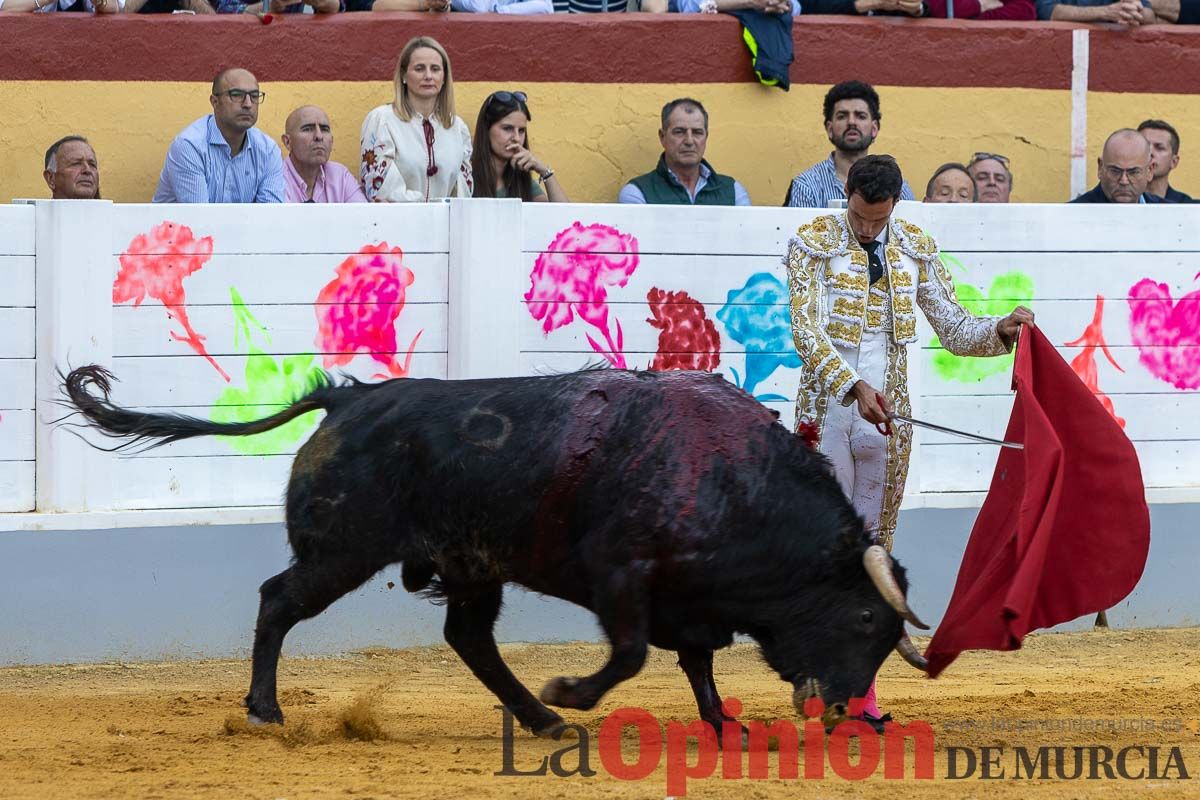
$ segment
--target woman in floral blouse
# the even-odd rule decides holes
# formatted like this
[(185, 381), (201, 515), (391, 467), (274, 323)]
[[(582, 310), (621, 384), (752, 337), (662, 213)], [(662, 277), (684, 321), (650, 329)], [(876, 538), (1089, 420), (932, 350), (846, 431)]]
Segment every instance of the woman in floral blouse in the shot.
[(360, 176), (367, 199), (376, 202), (421, 202), (447, 197), (470, 197), (472, 193), (471, 142), (468, 126), (455, 113), (453, 85), (449, 58), (442, 46), (431, 37), (418, 37), (409, 41), (402, 51), (394, 76), (395, 97), (393, 102), (373, 109), (362, 124)]

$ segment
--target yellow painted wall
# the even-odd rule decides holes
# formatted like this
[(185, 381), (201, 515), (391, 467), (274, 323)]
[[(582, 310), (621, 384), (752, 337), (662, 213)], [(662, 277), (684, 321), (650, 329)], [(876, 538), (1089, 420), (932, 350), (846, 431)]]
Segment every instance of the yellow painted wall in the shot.
[[(740, 179), (758, 205), (780, 205), (792, 176), (827, 156), (830, 148), (822, 127), (821, 104), (827, 86), (793, 84), (789, 93), (750, 84), (524, 84), (518, 87), (530, 94), (531, 141), (537, 154), (555, 168), (572, 201), (611, 202), (624, 181), (652, 168), (660, 151), (656, 133), (662, 103), (687, 94), (703, 101), (711, 114), (708, 160), (719, 170)], [(0, 129), (0, 198), (48, 196), (41, 174), (44, 149), (63, 134), (80, 133), (92, 140), (100, 158), (102, 192), (106, 198), (124, 202), (150, 201), (168, 144), (181, 128), (208, 112), (209, 83), (131, 82), (0, 82), (0, 109), (5, 109), (5, 123)], [(1070, 95), (1058, 90), (879, 87), (883, 103), (883, 129), (873, 152), (895, 154), (919, 199), (932, 169), (948, 160), (967, 160), (977, 149), (1003, 153), (1014, 161), (1016, 202), (1056, 202), (1069, 193)], [(325, 107), (335, 128), (335, 158), (357, 172), (358, 125), (370, 109), (391, 99), (389, 82), (263, 83), (268, 96), (261, 110), (259, 127), (277, 137), (290, 110), (309, 101)], [(479, 104), (496, 85), (462, 82), (456, 86), (460, 114), (473, 129)], [(1091, 106), (1097, 122), (1107, 114), (1104, 97)]]
[(1125, 127), (1135, 127), (1143, 121), (1151, 118), (1165, 120), (1175, 127), (1181, 138), (1179, 166), (1171, 173), (1170, 182), (1176, 189), (1195, 196), (1200, 195), (1200, 96), (1171, 94), (1093, 92), (1088, 95), (1088, 147), (1087, 156), (1089, 188), (1097, 183), (1098, 175), (1096, 161), (1100, 154), (1104, 141), (1112, 131)]

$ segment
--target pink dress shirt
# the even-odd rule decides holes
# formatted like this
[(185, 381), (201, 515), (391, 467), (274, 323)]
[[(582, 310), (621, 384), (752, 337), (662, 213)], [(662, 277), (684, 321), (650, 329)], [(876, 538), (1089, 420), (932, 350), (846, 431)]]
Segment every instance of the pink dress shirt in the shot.
[[(358, 181), (344, 165), (330, 161), (323, 166), (314, 186), (312, 201), (318, 203), (341, 203), (368, 202)], [(283, 168), (286, 203), (301, 203), (308, 202), (306, 182), (298, 173), (289, 156), (283, 155)]]

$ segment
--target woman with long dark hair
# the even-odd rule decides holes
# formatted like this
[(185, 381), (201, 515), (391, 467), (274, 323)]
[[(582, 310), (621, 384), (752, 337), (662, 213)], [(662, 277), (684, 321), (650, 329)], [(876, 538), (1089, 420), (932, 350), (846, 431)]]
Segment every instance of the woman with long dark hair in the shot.
[(531, 152), (527, 130), (531, 117), (525, 93), (518, 91), (497, 91), (488, 96), (480, 109), (475, 128), (471, 158), (475, 197), (519, 198), (524, 201), (568, 202), (567, 196), (557, 179), (553, 170)]

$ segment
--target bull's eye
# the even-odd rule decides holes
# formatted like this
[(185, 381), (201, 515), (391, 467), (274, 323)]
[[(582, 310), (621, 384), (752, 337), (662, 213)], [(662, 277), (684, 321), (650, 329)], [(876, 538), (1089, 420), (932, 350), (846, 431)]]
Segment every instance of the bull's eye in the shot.
[(860, 615), (860, 621), (865, 625), (870, 625), (873, 621), (873, 612), (868, 609), (862, 611)]

